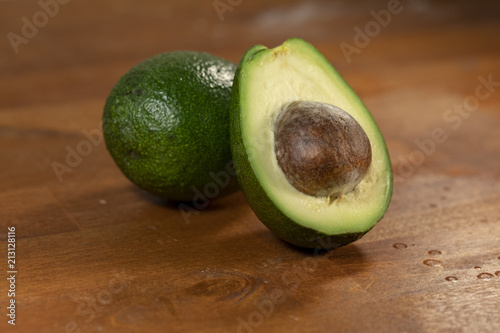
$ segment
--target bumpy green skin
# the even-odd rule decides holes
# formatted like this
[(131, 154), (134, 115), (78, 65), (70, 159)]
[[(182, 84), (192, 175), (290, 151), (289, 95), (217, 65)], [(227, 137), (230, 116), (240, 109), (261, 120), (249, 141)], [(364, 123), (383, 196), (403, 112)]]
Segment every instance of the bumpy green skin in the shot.
[[(361, 238), (369, 229), (362, 232), (329, 235), (298, 224), (289, 217), (275, 205), (261, 185), (251, 165), (242, 136), (241, 127), (240, 83), (249, 77), (245, 71), (246, 64), (251, 62), (253, 57), (259, 52), (268, 52), (268, 48), (262, 45), (256, 45), (249, 49), (241, 60), (236, 71), (232, 93), (230, 113), (230, 128), (231, 148), (234, 165), (240, 186), (249, 204), (256, 215), (265, 225), (281, 239), (300, 247), (318, 249), (330, 249), (346, 245)], [(296, 41), (310, 47), (317, 52), (311, 44), (299, 39), (291, 39), (286, 42)], [(392, 191), (392, 176), (390, 187)]]
[(229, 111), (232, 83), (236, 66), (231, 62), (206, 53), (187, 51), (176, 51), (155, 56), (135, 66), (120, 79), (109, 95), (104, 109), (103, 120), (103, 129), (106, 146), (117, 165), (132, 182), (144, 189), (163, 198), (179, 201), (194, 200), (196, 189), (208, 198), (225, 195), (237, 190), (237, 182), (231, 164), (231, 156), (229, 142)]

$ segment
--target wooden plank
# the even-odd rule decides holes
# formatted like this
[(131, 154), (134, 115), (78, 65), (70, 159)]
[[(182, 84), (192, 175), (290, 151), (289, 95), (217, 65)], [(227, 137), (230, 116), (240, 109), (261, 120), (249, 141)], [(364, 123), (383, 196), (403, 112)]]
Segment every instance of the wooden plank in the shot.
[[(348, 61), (340, 46), (342, 42), (354, 44), (355, 27), (363, 28), (374, 19), (370, 11), (379, 12), (388, 7), (388, 1), (358, 2), (243, 1), (224, 13), (221, 21), (212, 1), (169, 1), (74, 1), (59, 6), (58, 12), (15, 52), (7, 37), (0, 42), (0, 276), (0, 332), (448, 332), (497, 332), (500, 324), (500, 138), (496, 132), (500, 124), (500, 61), (500, 5), (494, 1), (464, 2), (401, 2), (403, 9)], [(393, 200), (385, 218), (360, 241), (339, 249), (320, 253), (300, 249), (280, 241), (259, 222), (240, 192), (216, 201), (186, 218), (175, 204), (157, 198), (134, 186), (122, 175), (107, 152), (99, 130), (103, 104), (114, 83), (134, 64), (155, 54), (171, 50), (192, 49), (211, 52), (236, 62), (252, 44), (278, 45), (292, 35), (308, 39), (332, 62), (368, 105), (388, 142), (396, 178)], [(8, 1), (0, 3), (0, 31), (21, 34), (22, 22), (41, 10), (38, 2)], [(7, 227), (16, 226), (16, 327), (7, 323), (8, 302)], [(490, 80), (489, 94), (467, 113), (451, 113), (455, 105), (463, 105), (485, 80)], [(88, 141), (92, 150), (80, 159), (67, 155)], [(52, 162), (67, 164), (72, 157), (71, 172), (55, 173)], [(439, 143), (432, 134), (436, 129), (442, 130)]]

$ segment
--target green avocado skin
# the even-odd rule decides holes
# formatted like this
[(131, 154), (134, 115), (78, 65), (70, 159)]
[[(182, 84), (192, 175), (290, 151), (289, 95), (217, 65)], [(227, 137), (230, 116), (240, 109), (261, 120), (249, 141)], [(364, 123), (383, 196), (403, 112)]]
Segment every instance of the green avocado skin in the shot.
[[(262, 45), (255, 45), (247, 51), (241, 60), (237, 68), (233, 85), (230, 112), (230, 128), (231, 148), (234, 165), (240, 187), (246, 198), (250, 206), (258, 218), (262, 222), (274, 233), (283, 240), (300, 247), (316, 249), (331, 249), (346, 245), (359, 239), (369, 231), (332, 235), (328, 235), (313, 229), (299, 225), (290, 218), (282, 211), (277, 207), (273, 203), (259, 182), (250, 162), (243, 139), (241, 131), (241, 118), (240, 91), (241, 81), (246, 79), (248, 75), (245, 71), (246, 64), (251, 63), (255, 55), (260, 52), (268, 52), (268, 48)], [(294, 38), (287, 40), (305, 44), (314, 49), (309, 43), (299, 39)]]
[(232, 166), (229, 142), (229, 108), (232, 86), (236, 65), (231, 62), (206, 53), (190, 51), (176, 51), (157, 55), (135, 66), (120, 79), (112, 90), (105, 104), (103, 118), (103, 132), (107, 148), (117, 165), (128, 179), (140, 187), (160, 197), (177, 201), (193, 201), (197, 190), (209, 197), (221, 196), (234, 192), (238, 187)]

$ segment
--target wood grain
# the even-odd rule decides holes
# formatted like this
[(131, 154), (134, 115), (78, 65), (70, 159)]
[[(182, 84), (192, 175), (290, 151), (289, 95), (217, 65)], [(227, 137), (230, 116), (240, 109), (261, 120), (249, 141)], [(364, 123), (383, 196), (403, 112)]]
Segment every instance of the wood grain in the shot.
[[(212, 1), (88, 1), (68, 1), (25, 43), (19, 45), (17, 54), (6, 36), (10, 32), (22, 34), (23, 16), (30, 20), (42, 9), (36, 1), (0, 1), (0, 118), (0, 332), (445, 332), (498, 332), (500, 324), (500, 140), (500, 57), (500, 4), (492, 1), (401, 1), (402, 12), (391, 16), (390, 22), (348, 59), (342, 54), (341, 42), (354, 45), (355, 27), (364, 29), (376, 13), (387, 8), (389, 1), (313, 1), (241, 1), (219, 17)], [(99, 133), (103, 104), (112, 86), (131, 66), (155, 54), (180, 49), (207, 51), (237, 62), (247, 48), (255, 44), (274, 46), (295, 35), (313, 43), (335, 66), (370, 108), (388, 143), (396, 180), (392, 203), (384, 219), (360, 241), (330, 252), (305, 251), (279, 241), (259, 222), (239, 192), (211, 203), (207, 209), (193, 212), (187, 220), (175, 204), (160, 200), (138, 189), (122, 175), (107, 152)], [(7, 324), (7, 230), (11, 226), (17, 227), (16, 326)], [(87, 141), (86, 132), (95, 133), (90, 153), (72, 162), (71, 172), (64, 173), (60, 182), (51, 163), (67, 164), (67, 154)], [(473, 103), (478, 89), (487, 96)], [(483, 80), (495, 82), (485, 88)]]

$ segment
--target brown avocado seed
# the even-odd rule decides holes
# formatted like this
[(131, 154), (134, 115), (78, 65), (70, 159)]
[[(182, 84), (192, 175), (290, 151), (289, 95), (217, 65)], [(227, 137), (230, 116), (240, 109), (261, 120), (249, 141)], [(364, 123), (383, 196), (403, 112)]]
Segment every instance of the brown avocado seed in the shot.
[(305, 101), (296, 101), (284, 106), (276, 118), (274, 125), (275, 146), (274, 146), (277, 162), (289, 183), (301, 192), (313, 196), (321, 196), (338, 197), (353, 190), (365, 176), (371, 163), (371, 148), (369, 139), (363, 129), (355, 119), (343, 110), (335, 106), (325, 103)]

